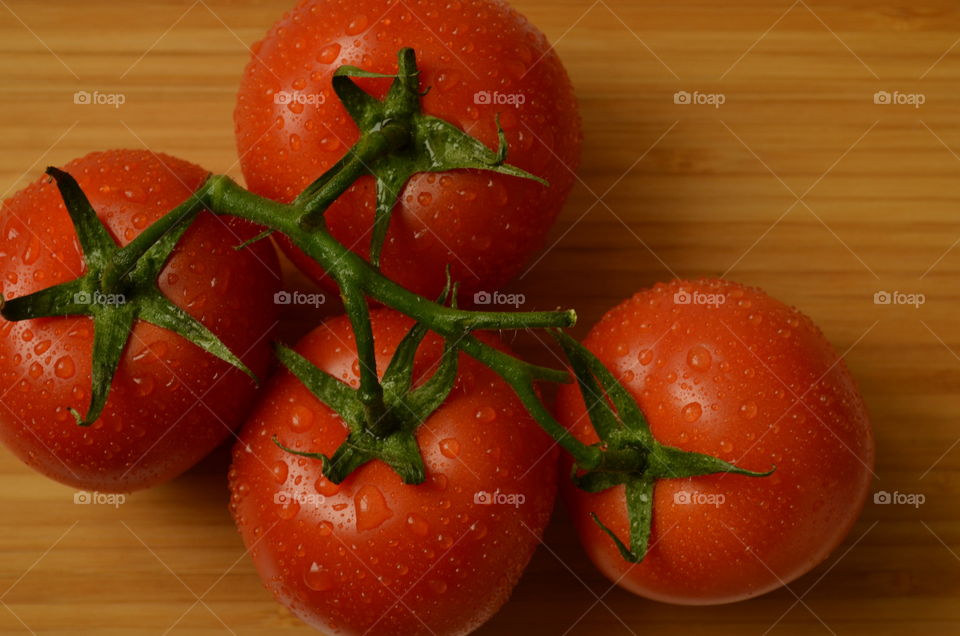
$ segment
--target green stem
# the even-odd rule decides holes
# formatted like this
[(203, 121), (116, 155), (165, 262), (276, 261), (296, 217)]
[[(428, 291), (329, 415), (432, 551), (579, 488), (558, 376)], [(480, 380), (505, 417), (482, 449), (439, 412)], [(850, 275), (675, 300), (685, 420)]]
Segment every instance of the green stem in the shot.
[(383, 389), (377, 374), (375, 346), (367, 301), (362, 289), (350, 281), (337, 278), (345, 308), (353, 329), (357, 349), (360, 379), (360, 384), (357, 396), (365, 411), (365, 426), (368, 431), (379, 437), (386, 437), (397, 428), (397, 422), (388, 415), (384, 400)]
[(148, 251), (164, 237), (180, 228), (203, 209), (212, 181), (208, 178), (201, 187), (176, 208), (145, 229), (106, 265), (101, 276), (100, 288), (105, 293), (122, 293), (124, 289), (124, 279), (134, 270), (142, 257)]
[(369, 167), (376, 159), (402, 147), (410, 137), (409, 127), (392, 121), (372, 132), (363, 134), (336, 168), (336, 172), (323, 182), (320, 188), (315, 191), (304, 191), (297, 200), (297, 207), (304, 211), (299, 220), (300, 228), (310, 231), (323, 225), (323, 215), (327, 208), (360, 177), (370, 172)]
[(601, 449), (583, 444), (564, 427), (555, 420), (535, 391), (534, 384), (536, 378), (529, 365), (518, 364), (518, 360), (496, 349), (485, 346), (474, 337), (468, 336), (459, 343), (460, 348), (501, 376), (514, 391), (530, 414), (547, 433), (585, 469), (593, 469), (600, 464), (602, 457)]
[(372, 298), (392, 308), (419, 319), (432, 330), (443, 336), (453, 337), (466, 330), (480, 329), (487, 330), (562, 327), (575, 325), (576, 315), (574, 310), (526, 312), (477, 312), (447, 307), (411, 292), (384, 276), (364, 259), (341, 244), (322, 226), (306, 231), (299, 227), (300, 209), (260, 197), (242, 188), (228, 177), (214, 174), (204, 188), (207, 192), (205, 204), (213, 213), (241, 217), (287, 235), (292, 242), (314, 260), (336, 280), (351, 279)]
[[(363, 384), (365, 366), (374, 369), (368, 320), (358, 318), (367, 315), (365, 304), (356, 299), (358, 289), (387, 306), (413, 317), (439, 335), (456, 340), (461, 334), (477, 329), (485, 330), (568, 327), (575, 323), (576, 315), (573, 310), (541, 312), (476, 312), (447, 307), (411, 292), (387, 278), (365, 260), (341, 244), (321, 225), (308, 231), (299, 226), (300, 209), (260, 197), (244, 189), (225, 176), (212, 176), (205, 188), (207, 205), (214, 213), (238, 216), (283, 233), (296, 245), (329, 273), (341, 286), (357, 339)], [(533, 389), (534, 382), (539, 379), (562, 381), (567, 374), (534, 367), (485, 344), (468, 335), (457, 345), (464, 351), (502, 376), (514, 390), (536, 421), (587, 470), (601, 465), (601, 451), (578, 440), (553, 418)], [(378, 395), (371, 378), (368, 382), (365, 407), (378, 408)], [(376, 417), (368, 422), (382, 422), (385, 429), (392, 424)], [(382, 389), (379, 389), (379, 402), (382, 403)]]

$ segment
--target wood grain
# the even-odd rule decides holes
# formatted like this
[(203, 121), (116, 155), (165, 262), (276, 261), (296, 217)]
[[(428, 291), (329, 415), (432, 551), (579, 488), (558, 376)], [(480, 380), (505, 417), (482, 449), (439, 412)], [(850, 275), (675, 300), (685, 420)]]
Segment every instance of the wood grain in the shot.
[[(527, 295), (529, 307), (576, 306), (583, 332), (608, 308), (636, 290), (671, 276), (725, 275), (766, 289), (812, 316), (846, 358), (872, 410), (878, 445), (877, 489), (925, 494), (921, 508), (869, 504), (848, 540), (827, 563), (787, 588), (744, 604), (693, 610), (648, 602), (609, 586), (582, 554), (561, 510), (510, 603), (480, 632), (486, 634), (850, 634), (957, 633), (960, 628), (960, 425), (960, 325), (957, 321), (960, 223), (960, 7), (952, 2), (706, 0), (663, 3), (598, 0), (520, 0), (514, 3), (556, 43), (581, 100), (586, 140), (580, 181), (551, 237), (552, 246), (512, 288)], [(238, 177), (231, 120), (236, 82), (253, 43), (293, 0), (150, 0), (137, 3), (3, 0), (0, 11), (0, 191), (9, 194), (37, 177), (46, 164), (59, 164), (95, 149), (148, 146)], [(73, 505), (73, 491), (34, 474), (4, 451), (0, 460), (0, 633), (85, 634), (311, 634), (261, 588), (226, 511), (225, 447), (172, 484), (132, 496), (119, 508)], [(72, 97), (76, 90), (123, 92), (128, 100), (120, 109), (75, 106)], [(880, 290), (924, 293), (928, 301), (921, 308), (874, 305), (873, 294)], [(678, 91), (724, 94), (721, 107), (674, 104), (673, 94)], [(921, 107), (874, 104), (880, 91), (924, 94)], [(318, 315), (288, 315), (288, 332), (295, 335), (317, 321)], [(520, 342), (521, 350), (544, 359), (534, 343)]]

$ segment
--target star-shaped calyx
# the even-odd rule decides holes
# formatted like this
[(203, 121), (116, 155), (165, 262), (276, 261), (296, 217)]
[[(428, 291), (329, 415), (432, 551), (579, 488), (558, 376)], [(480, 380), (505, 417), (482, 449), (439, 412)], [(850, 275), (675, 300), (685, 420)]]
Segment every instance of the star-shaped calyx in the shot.
[(688, 451), (662, 444), (656, 440), (640, 407), (630, 393), (595, 355), (571, 337), (556, 330), (554, 334), (571, 363), (593, 427), (601, 441), (597, 446), (602, 451), (599, 466), (586, 470), (574, 465), (572, 478), (577, 487), (591, 493), (600, 492), (624, 484), (629, 526), (629, 547), (592, 512), (591, 517), (613, 541), (624, 559), (634, 564), (643, 560), (648, 548), (653, 512), (654, 483), (660, 479), (674, 479), (721, 473), (731, 473), (753, 477), (769, 476), (774, 469), (764, 472), (746, 470), (714, 456)]
[[(370, 249), (370, 263), (378, 265), (392, 212), (407, 181), (416, 173), (446, 171), (460, 169), (478, 169), (536, 181), (546, 186), (547, 181), (506, 162), (507, 146), (504, 133), (497, 120), (499, 148), (496, 152), (447, 121), (425, 114), (421, 109), (421, 93), (419, 89), (419, 75), (413, 49), (405, 48), (398, 52), (398, 71), (396, 75), (374, 73), (351, 66), (341, 66), (335, 73), (332, 81), (335, 92), (360, 131), (360, 138), (349, 152), (299, 195), (293, 204), (309, 212), (301, 221), (304, 226), (321, 223), (323, 212), (337, 194), (360, 175), (367, 174), (375, 177), (377, 197), (375, 217)], [(353, 81), (352, 77), (394, 78), (386, 98), (381, 101), (364, 91)]]
[[(389, 465), (408, 484), (421, 484), (426, 474), (415, 431), (445, 400), (454, 386), (457, 374), (458, 352), (454, 339), (446, 338), (441, 359), (432, 375), (418, 386), (414, 387), (413, 366), (416, 351), (428, 331), (422, 323), (416, 323), (402, 339), (381, 379), (385, 409), (380, 421), (368, 422), (369, 415), (359, 396), (358, 390), (317, 367), (294, 350), (278, 345), (276, 352), (278, 358), (316, 397), (339, 415), (348, 428), (348, 437), (331, 456), (287, 448), (275, 437), (274, 442), (286, 451), (321, 461), (324, 476), (332, 482), (339, 484), (353, 471), (371, 460), (378, 459)], [(457, 291), (448, 284), (443, 296), (455, 298)]]
[(96, 421), (104, 409), (114, 375), (135, 323), (139, 319), (176, 333), (211, 354), (242, 370), (256, 380), (251, 371), (207, 328), (168, 299), (159, 289), (157, 279), (172, 251), (196, 214), (203, 209), (203, 187), (159, 222), (152, 225), (125, 247), (120, 247), (110, 235), (75, 179), (64, 171), (51, 167), (46, 171), (55, 181), (77, 234), (86, 271), (78, 278), (20, 297), (5, 301), (0, 312), (6, 320), (15, 321), (54, 316), (87, 315), (93, 319), (92, 376), (91, 400), (86, 415), (82, 416), (74, 407), (69, 407), (78, 424), (86, 426)]

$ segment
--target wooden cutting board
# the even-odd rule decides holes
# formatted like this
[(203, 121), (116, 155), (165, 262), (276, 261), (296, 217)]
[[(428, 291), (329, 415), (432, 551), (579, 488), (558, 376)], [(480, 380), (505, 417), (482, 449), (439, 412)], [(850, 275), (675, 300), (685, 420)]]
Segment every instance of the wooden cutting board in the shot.
[[(586, 137), (579, 183), (552, 234), (551, 247), (510, 290), (525, 293), (530, 307), (575, 306), (584, 332), (606, 309), (640, 288), (673, 276), (723, 275), (758, 286), (811, 315), (845, 357), (864, 392), (877, 433), (877, 490), (924, 494), (922, 507), (869, 504), (845, 544), (824, 564), (795, 584), (750, 602), (713, 608), (680, 608), (644, 601), (612, 586), (592, 568), (576, 543), (561, 509), (510, 603), (480, 632), (486, 634), (849, 634), (958, 633), (960, 629), (960, 393), (960, 246), (960, 55), (960, 6), (952, 2), (705, 0), (662, 3), (591, 0), (519, 0), (516, 5), (555, 42), (579, 93)], [(95, 149), (148, 146), (238, 177), (231, 118), (235, 88), (251, 44), (293, 0), (143, 0), (136, 3), (0, 0), (0, 192), (11, 193), (39, 176), (45, 164), (60, 164)], [(3, 450), (0, 463), (0, 632), (55, 634), (310, 634), (262, 589), (226, 511), (226, 449), (173, 483), (131, 497), (120, 507), (74, 505), (72, 490), (39, 477)], [(125, 93), (122, 108), (75, 106), (72, 95), (79, 90)], [(873, 304), (876, 291), (923, 293), (927, 302), (918, 307)], [(318, 321), (319, 314), (290, 314), (286, 331), (294, 336)], [(531, 358), (549, 360), (531, 343), (520, 343)], [(674, 103), (680, 90), (696, 100), (724, 103)]]

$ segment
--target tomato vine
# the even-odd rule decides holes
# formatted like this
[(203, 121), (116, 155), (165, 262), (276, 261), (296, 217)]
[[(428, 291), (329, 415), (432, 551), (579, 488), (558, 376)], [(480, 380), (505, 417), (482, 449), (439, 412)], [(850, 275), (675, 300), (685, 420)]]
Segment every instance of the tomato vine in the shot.
[[(592, 353), (560, 330), (576, 323), (575, 311), (494, 312), (457, 309), (455, 285), (449, 285), (444, 298), (436, 302), (415, 294), (381, 274), (377, 265), (392, 211), (406, 182), (416, 173), (468, 169), (483, 170), (548, 183), (506, 162), (507, 148), (501, 129), (499, 149), (493, 151), (449, 122), (424, 114), (414, 51), (406, 47), (398, 53), (398, 70), (387, 96), (381, 102), (359, 88), (351, 78), (378, 76), (354, 67), (340, 67), (333, 79), (334, 90), (361, 132), (358, 142), (335, 164), (288, 205), (254, 195), (224, 175), (213, 175), (185, 202), (154, 223), (122, 249), (113, 242), (73, 177), (51, 168), (78, 235), (87, 270), (81, 278), (4, 302), (1, 313), (9, 320), (68, 315), (90, 315), (94, 320), (93, 396), (86, 416), (73, 411), (80, 425), (90, 425), (104, 409), (113, 376), (135, 320), (139, 318), (175, 332), (218, 357), (249, 373), (240, 360), (215, 336), (167, 300), (158, 289), (155, 280), (174, 246), (200, 210), (244, 218), (266, 228), (256, 240), (278, 231), (324, 268), (337, 284), (355, 334), (360, 368), (359, 388), (353, 388), (317, 368), (291, 350), (279, 346), (276, 356), (320, 399), (338, 413), (349, 427), (349, 438), (332, 456), (284, 449), (322, 461), (324, 476), (340, 484), (354, 469), (375, 458), (388, 463), (409, 485), (424, 482), (425, 470), (413, 432), (444, 401), (454, 382), (458, 351), (465, 352), (496, 372), (512, 387), (532, 417), (575, 461), (573, 479), (578, 487), (594, 492), (625, 484), (630, 522), (630, 547), (593, 517), (613, 539), (625, 559), (638, 562), (646, 552), (652, 513), (652, 492), (654, 480), (726, 472), (760, 477), (769, 474), (746, 471), (717, 458), (662, 445), (654, 439), (636, 401)], [(509, 330), (549, 328), (569, 360), (601, 443), (585, 445), (556, 421), (535, 388), (538, 381), (567, 382), (568, 372), (534, 365), (499, 350), (471, 335), (476, 330)], [(358, 177), (372, 175), (378, 187), (369, 263), (336, 240), (326, 228), (323, 213)], [(377, 376), (369, 308), (371, 299), (414, 318), (416, 323), (395, 354), (382, 380)], [(414, 389), (411, 380), (414, 351), (428, 329), (445, 338), (444, 360), (429, 381)], [(77, 292), (121, 295), (126, 302), (112, 305), (82, 304), (75, 301)]]

